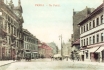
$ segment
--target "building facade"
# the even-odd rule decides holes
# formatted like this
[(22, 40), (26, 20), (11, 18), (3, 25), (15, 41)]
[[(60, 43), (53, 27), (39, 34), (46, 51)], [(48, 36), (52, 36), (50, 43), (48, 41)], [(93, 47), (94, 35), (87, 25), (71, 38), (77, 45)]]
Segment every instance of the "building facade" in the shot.
[(0, 59), (14, 59), (15, 55), (22, 55), (23, 43), (23, 41), (22, 34), (23, 36), (22, 32), (22, 28), (24, 21), (22, 15), (23, 11), (22, 10), (21, 2), (22, 1), (18, 0), (18, 6), (14, 6), (13, 2), (11, 1), (13, 0), (10, 0), (9, 4), (8, 2), (4, 3), (4, 0), (0, 0)]
[(88, 16), (94, 9), (92, 8), (88, 8), (86, 5), (86, 8), (84, 10), (80, 11), (75, 11), (73, 8), (73, 41), (75, 41), (80, 38), (80, 26), (79, 28), (78, 23)]
[(80, 27), (80, 45), (82, 50), (80, 51), (82, 51), (81, 58), (82, 59), (86, 61), (90, 61), (94, 62), (92, 61), (96, 62), (94, 61), (98, 62), (96, 61), (100, 62), (104, 61), (104, 3), (103, 3), (98, 7), (87, 17), (82, 21), (79, 23)]
[(49, 58), (53, 56), (53, 49), (45, 43), (44, 42), (42, 43), (41, 42), (38, 44), (41, 44), (39, 47), (39, 57), (42, 58)]
[[(77, 56), (79, 55), (74, 54), (76, 55), (72, 55), (75, 53), (78, 53), (80, 48), (79, 49), (80, 45), (80, 42), (76, 44), (77, 40), (79, 40), (80, 36), (80, 26), (79, 28), (78, 23), (87, 17), (94, 9), (92, 8), (88, 8), (86, 5), (86, 8), (81, 11), (74, 11), (74, 8), (73, 11), (73, 31), (72, 38), (73, 36), (72, 47), (72, 54), (71, 54), (75, 60), (76, 59), (80, 58)], [(77, 58), (77, 57), (78, 57), (79, 58)]]
[(66, 43), (63, 43), (63, 50), (62, 48), (63, 52), (63, 57), (69, 57), (71, 52), (71, 41), (70, 41)]
[(27, 29), (23, 29), (23, 33), (24, 43), (24, 49), (23, 47), (24, 51), (24, 56), (23, 54), (24, 59), (26, 57), (36, 58), (34, 59), (38, 58), (38, 39), (30, 33)]

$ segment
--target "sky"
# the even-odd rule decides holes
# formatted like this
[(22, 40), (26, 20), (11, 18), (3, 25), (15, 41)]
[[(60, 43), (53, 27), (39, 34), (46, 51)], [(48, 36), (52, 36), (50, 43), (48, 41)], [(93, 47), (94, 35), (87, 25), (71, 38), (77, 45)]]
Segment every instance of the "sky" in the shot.
[[(103, 3), (103, 0), (21, 0), (22, 10), (23, 8), (23, 14), (22, 14), (24, 19), (23, 28), (28, 29), (28, 31), (29, 31), (41, 41), (44, 42), (48, 43), (51, 42), (55, 42), (58, 47), (60, 48), (60, 43), (61, 41), (59, 40), (59, 36), (62, 35), (62, 41), (66, 43), (71, 37), (72, 32), (73, 34), (73, 25), (72, 27), (73, 19), (72, 21), (73, 13), (73, 8), (76, 11), (80, 11), (86, 8), (86, 6), (91, 8), (95, 8), (99, 6), (99, 5)], [(19, 5), (18, 4), (18, 0), (12, 0), (15, 6)], [(7, 1), (10, 2), (10, 0)], [(41, 4), (40, 5), (40, 6), (37, 5)]]

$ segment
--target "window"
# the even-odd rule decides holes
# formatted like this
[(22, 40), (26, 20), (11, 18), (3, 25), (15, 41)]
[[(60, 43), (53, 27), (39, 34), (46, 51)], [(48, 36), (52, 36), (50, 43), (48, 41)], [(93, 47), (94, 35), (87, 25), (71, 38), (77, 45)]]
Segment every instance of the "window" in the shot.
[(88, 23), (86, 26), (86, 31), (88, 31)]
[(83, 40), (81, 40), (81, 44), (83, 47)]
[(85, 25), (84, 27), (84, 33), (85, 31)]
[(91, 44), (91, 37), (89, 37), (89, 44)]
[(84, 47), (85, 45), (85, 38), (84, 40)]
[(101, 15), (101, 24), (102, 24), (104, 20), (103, 19), (103, 15)]
[(89, 24), (89, 29), (91, 29), (91, 21)]
[(83, 33), (83, 25), (81, 28), (81, 33)]
[(88, 38), (86, 38), (86, 45), (88, 45)]
[(99, 18), (97, 18), (96, 21), (96, 26), (100, 25), (99, 24)]
[(86, 59), (88, 59), (88, 52), (86, 52)]
[(101, 33), (101, 42), (103, 42), (103, 33)]
[(95, 42), (95, 36), (93, 36), (93, 45)]
[(97, 33), (97, 44), (99, 41), (99, 35)]
[(95, 28), (95, 20), (93, 20), (93, 28)]
[(13, 26), (9, 27), (11, 28), (11, 34), (13, 34)]

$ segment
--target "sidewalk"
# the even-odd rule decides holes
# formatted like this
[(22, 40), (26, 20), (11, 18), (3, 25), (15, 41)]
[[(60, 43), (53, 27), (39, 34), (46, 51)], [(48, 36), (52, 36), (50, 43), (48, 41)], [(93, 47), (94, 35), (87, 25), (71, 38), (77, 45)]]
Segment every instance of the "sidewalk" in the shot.
[(0, 61), (0, 66), (2, 66), (12, 63), (17, 61), (9, 60), (7, 61)]
[(72, 60), (68, 59), (68, 61), (66, 59), (62, 60), (68, 62), (77, 63), (86, 64), (97, 65), (104, 66), (104, 63), (102, 62), (93, 62), (81, 61), (74, 60), (74, 62)]

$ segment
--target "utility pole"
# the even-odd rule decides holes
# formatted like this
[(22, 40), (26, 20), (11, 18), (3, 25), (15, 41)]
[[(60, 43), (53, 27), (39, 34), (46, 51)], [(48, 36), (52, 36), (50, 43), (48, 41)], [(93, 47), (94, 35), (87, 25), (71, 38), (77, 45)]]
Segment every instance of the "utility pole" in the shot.
[(60, 41), (61, 39), (61, 55), (63, 59), (63, 50), (62, 39), (62, 35), (60, 35), (59, 38)]

